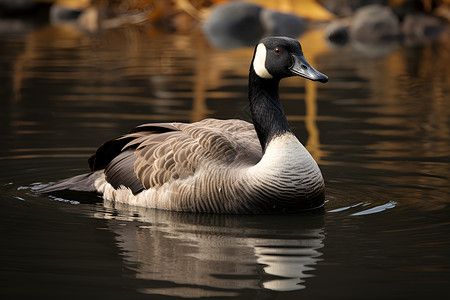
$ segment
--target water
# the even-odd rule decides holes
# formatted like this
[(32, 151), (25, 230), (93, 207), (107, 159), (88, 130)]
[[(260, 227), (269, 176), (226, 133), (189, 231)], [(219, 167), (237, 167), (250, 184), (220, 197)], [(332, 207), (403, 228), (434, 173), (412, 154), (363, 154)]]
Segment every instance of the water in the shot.
[(95, 202), (91, 196), (75, 195), (69, 199), (35, 195), (31, 190), (32, 186), (87, 172), (87, 159), (102, 142), (126, 132), (135, 125), (149, 122), (180, 121), (192, 122), (208, 117), (249, 119), (246, 95), (248, 67), (253, 49), (218, 50), (210, 47), (201, 34), (171, 35), (130, 28), (105, 32), (99, 36), (88, 36), (69, 26), (43, 27), (0, 34), (0, 117), (0, 167), (1, 295), (10, 297), (35, 296), (79, 298), (87, 295), (123, 299), (180, 297), (318, 299), (442, 299), (448, 294), (450, 277), (449, 136), (450, 39), (445, 34), (439, 39), (415, 45), (398, 44), (388, 49), (363, 48), (359, 45), (333, 49), (324, 42), (320, 30), (308, 31), (301, 38), (306, 56), (312, 65), (331, 78), (325, 85), (292, 78), (282, 82), (281, 97), (292, 128), (319, 163), (326, 181), (327, 201), (322, 210), (286, 215), (242, 216), (175, 213)]

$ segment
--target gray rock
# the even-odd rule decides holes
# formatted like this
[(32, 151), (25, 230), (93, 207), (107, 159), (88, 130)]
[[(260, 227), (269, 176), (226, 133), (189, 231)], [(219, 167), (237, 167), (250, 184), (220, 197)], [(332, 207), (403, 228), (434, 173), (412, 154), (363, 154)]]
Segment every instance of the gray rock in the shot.
[(49, 15), (49, 20), (52, 25), (57, 25), (62, 24), (68, 22), (73, 22), (81, 15), (82, 11), (81, 9), (72, 9), (54, 2), (50, 8)]
[(403, 33), (406, 38), (413, 38), (417, 39), (422, 40), (434, 37), (440, 34), (444, 30), (444, 26), (442, 22), (438, 18), (422, 13), (412, 14), (406, 15), (403, 21), (402, 28)]
[(378, 41), (398, 38), (401, 34), (400, 24), (398, 19), (390, 8), (379, 5), (369, 5), (360, 8), (357, 10), (350, 26), (350, 34), (353, 39), (360, 41)]
[(349, 37), (348, 28), (349, 26), (340, 21), (334, 21), (329, 24), (325, 29), (324, 34), (325, 32), (325, 37), (329, 43), (330, 42), (333, 46), (341, 46), (345, 45), (349, 41)]
[(228, 3), (216, 5), (213, 9), (211, 14), (202, 27), (204, 33), (207, 38), (215, 47), (224, 49), (254, 45), (264, 36), (277, 35), (281, 35), (295, 38), (301, 35), (305, 29), (306, 21), (298, 16), (267, 10), (260, 6), (242, 1), (234, 1)]

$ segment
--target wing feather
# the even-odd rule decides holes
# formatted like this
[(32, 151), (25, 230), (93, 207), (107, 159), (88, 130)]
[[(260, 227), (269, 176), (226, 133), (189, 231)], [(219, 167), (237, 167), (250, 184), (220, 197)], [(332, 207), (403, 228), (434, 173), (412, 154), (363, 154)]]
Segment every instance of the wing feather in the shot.
[[(170, 180), (187, 178), (193, 175), (198, 168), (207, 161), (217, 164), (255, 164), (262, 158), (261, 148), (252, 124), (241, 120), (227, 120), (207, 119), (199, 122), (190, 124), (182, 123), (163, 123), (145, 124), (135, 128), (128, 134), (108, 142), (98, 149), (91, 160), (100, 162), (102, 164), (92, 164), (96, 169), (104, 167), (107, 180), (115, 187), (123, 186), (128, 187), (135, 193), (142, 190), (162, 185)], [(102, 154), (107, 154), (107, 157), (102, 157)]]

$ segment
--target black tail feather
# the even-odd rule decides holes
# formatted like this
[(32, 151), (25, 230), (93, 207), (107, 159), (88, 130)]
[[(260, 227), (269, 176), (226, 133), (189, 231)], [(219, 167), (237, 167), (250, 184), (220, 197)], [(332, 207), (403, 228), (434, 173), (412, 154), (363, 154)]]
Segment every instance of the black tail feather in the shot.
[(41, 193), (51, 193), (61, 191), (67, 191), (90, 192), (97, 192), (95, 185), (95, 180), (103, 173), (103, 169), (98, 171), (80, 175), (62, 180), (58, 182), (49, 184), (49, 185), (41, 187), (35, 189), (36, 192)]

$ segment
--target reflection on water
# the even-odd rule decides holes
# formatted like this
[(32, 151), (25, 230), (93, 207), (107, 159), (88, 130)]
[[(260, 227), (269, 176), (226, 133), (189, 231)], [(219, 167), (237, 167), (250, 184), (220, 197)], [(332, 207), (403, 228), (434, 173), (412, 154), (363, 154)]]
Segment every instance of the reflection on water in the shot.
[[(303, 289), (308, 277), (314, 276), (315, 266), (320, 259), (324, 239), (323, 213), (263, 216), (246, 216), (191, 214), (160, 211), (110, 203), (104, 203), (104, 207), (99, 207), (94, 217), (111, 220), (109, 229), (115, 233), (118, 247), (125, 253), (124, 258), (126, 264), (135, 270), (137, 278), (172, 282), (178, 286), (171, 288), (159, 286), (141, 289), (144, 293), (189, 297), (222, 296), (238, 295), (240, 289), (258, 289), (263, 288), (275, 291), (290, 291)], [(128, 221), (122, 223), (116, 221)]]
[[(381, 212), (388, 209), (392, 209), (398, 204), (394, 201), (390, 201), (387, 203), (383, 204), (360, 211), (350, 214), (350, 216), (358, 216), (377, 213)], [(332, 213), (344, 211), (357, 207), (365, 207), (371, 204), (363, 201), (362, 203), (358, 203), (350, 206), (333, 209), (327, 212)]]
[[(0, 220), (6, 237), (0, 258), (14, 263), (3, 264), (11, 267), (0, 271), (13, 281), (10, 290), (17, 292), (26, 278), (33, 278), (37, 288), (86, 296), (88, 286), (95, 286), (104, 293), (103, 284), (108, 281), (108, 291), (115, 288), (133, 299), (168, 295), (181, 297), (234, 296), (247, 299), (270, 295), (312, 299), (367, 298), (367, 290), (373, 293), (372, 298), (385, 299), (400, 295), (410, 298), (429, 298), (447, 289), (448, 273), (449, 200), (450, 102), (450, 38), (444, 34), (440, 39), (411, 47), (399, 44), (372, 55), (353, 45), (332, 49), (324, 42), (322, 30), (310, 30), (300, 38), (307, 59), (331, 79), (325, 86), (292, 77), (281, 83), (281, 100), (293, 130), (319, 163), (326, 181), (327, 199), (324, 211), (282, 216), (227, 216), (180, 214), (106, 205), (76, 204), (83, 201), (44, 197), (31, 194), (29, 187), (34, 183), (44, 183), (87, 172), (86, 160), (101, 143), (141, 123), (171, 121), (195, 121), (208, 117), (249, 119), (247, 101), (247, 77), (253, 47), (226, 51), (212, 48), (199, 32), (183, 35), (165, 35), (141, 28), (130, 27), (104, 32), (97, 36), (87, 36), (68, 26), (46, 26), (26, 33), (0, 34), (0, 71), (0, 189)], [(48, 268), (56, 257), (64, 262), (60, 268)], [(70, 261), (77, 254), (80, 271)], [(97, 253), (90, 263), (85, 259), (90, 253)], [(98, 269), (96, 278), (87, 270)], [(112, 265), (117, 267), (111, 276)]]
[[(357, 185), (356, 173), (362, 180), (366, 194), (369, 190), (381, 196), (379, 203), (393, 200), (401, 205), (420, 207), (429, 210), (437, 210), (445, 207), (448, 197), (448, 181), (449, 177), (448, 160), (450, 134), (449, 129), (449, 120), (450, 110), (448, 94), (450, 83), (448, 63), (450, 58), (448, 55), (449, 45), (447, 36), (440, 48), (430, 43), (416, 48), (406, 48), (383, 57), (368, 60), (365, 56), (352, 56), (349, 49), (340, 50), (340, 61), (325, 56), (323, 63), (331, 69), (330, 79), (335, 75), (339, 77), (329, 90), (325, 90), (323, 97), (332, 99), (332, 106), (341, 114), (345, 114), (348, 118), (334, 121), (339, 128), (335, 136), (324, 135), (328, 142), (326, 149), (330, 149), (330, 156), (322, 163), (340, 167), (352, 167), (339, 178), (332, 178), (343, 183), (348, 180)], [(366, 178), (372, 178), (374, 182), (368, 185)], [(351, 89), (357, 96), (348, 95)], [(327, 133), (322, 130), (322, 136)]]

